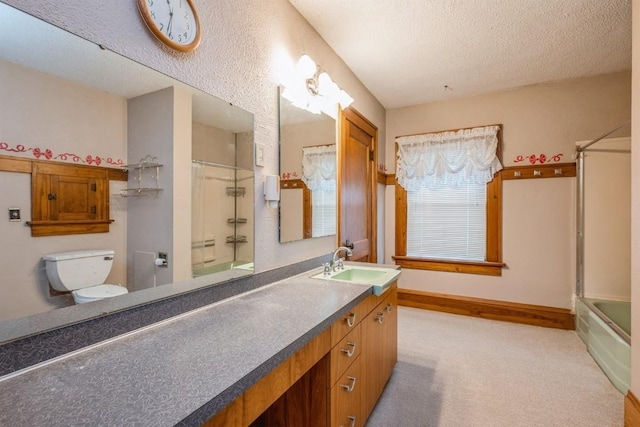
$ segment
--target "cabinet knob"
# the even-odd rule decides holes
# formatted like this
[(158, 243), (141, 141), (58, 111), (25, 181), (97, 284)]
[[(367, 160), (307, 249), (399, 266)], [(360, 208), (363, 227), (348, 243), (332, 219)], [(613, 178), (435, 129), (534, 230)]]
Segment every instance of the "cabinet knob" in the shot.
[(349, 327), (353, 327), (354, 323), (355, 325), (356, 314), (355, 312), (351, 312), (345, 319), (345, 320)]
[(351, 381), (351, 385), (347, 385), (343, 384), (341, 385), (347, 392), (351, 393), (353, 390), (355, 386), (356, 382), (356, 377), (350, 376), (346, 377)]
[[(349, 416), (347, 417), (350, 421), (351, 422), (349, 426), (346, 426), (346, 427), (351, 427), (355, 427), (356, 417), (354, 416)], [(340, 427), (345, 427), (344, 425)]]
[(355, 342), (347, 342), (347, 346), (351, 346), (351, 350), (347, 349), (341, 349), (341, 352), (345, 353), (348, 357), (352, 357), (353, 356), (355, 352), (356, 344)]

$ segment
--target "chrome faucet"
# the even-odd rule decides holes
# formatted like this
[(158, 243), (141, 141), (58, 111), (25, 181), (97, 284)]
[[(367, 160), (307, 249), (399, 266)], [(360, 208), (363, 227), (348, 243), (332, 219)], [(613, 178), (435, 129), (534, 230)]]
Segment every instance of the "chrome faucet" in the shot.
[(349, 256), (354, 255), (352, 251), (349, 247), (341, 246), (334, 251), (330, 264), (329, 264), (331, 271), (336, 271), (336, 269), (341, 269), (343, 268), (343, 264), (344, 258), (337, 258), (339, 253), (342, 251), (346, 251), (347, 256)]

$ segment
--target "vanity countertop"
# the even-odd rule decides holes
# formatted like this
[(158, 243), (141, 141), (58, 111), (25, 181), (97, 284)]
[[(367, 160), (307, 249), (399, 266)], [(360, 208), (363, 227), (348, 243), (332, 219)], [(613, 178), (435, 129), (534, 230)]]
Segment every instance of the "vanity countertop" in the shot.
[(371, 293), (371, 287), (359, 284), (317, 280), (310, 277), (322, 270), (315, 269), (179, 316), (143, 329), (62, 357), (48, 364), (0, 380), (0, 425), (15, 426), (46, 425), (51, 426), (96, 425), (107, 426), (146, 425), (154, 426), (200, 425), (293, 354)]

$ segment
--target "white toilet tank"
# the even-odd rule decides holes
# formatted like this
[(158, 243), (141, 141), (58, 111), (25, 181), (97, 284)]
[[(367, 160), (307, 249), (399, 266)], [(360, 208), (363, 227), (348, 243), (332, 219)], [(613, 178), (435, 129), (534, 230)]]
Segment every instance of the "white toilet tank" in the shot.
[(79, 251), (53, 254), (42, 256), (45, 263), (47, 276), (53, 288), (61, 292), (70, 291), (103, 284), (109, 274), (112, 267), (114, 254), (114, 250), (93, 250), (89, 251)]

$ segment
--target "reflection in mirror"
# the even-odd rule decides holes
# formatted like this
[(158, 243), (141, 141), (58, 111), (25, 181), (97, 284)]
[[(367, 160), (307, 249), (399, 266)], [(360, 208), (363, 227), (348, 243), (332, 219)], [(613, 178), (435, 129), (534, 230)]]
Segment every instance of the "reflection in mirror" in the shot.
[(252, 270), (253, 240), (251, 235), (253, 228), (248, 213), (253, 211), (253, 172), (201, 160), (193, 160), (192, 167), (192, 266), (194, 276), (201, 276), (231, 269)]
[[(0, 245), (1, 285), (5, 296), (0, 300), (0, 321), (13, 320), (63, 307), (74, 322), (108, 311), (118, 310), (251, 273), (253, 268), (253, 115), (245, 111), (4, 4), (0, 3), (0, 186), (0, 210), (17, 207), (22, 213), (21, 220), (0, 222), (0, 234), (12, 244)], [(106, 233), (33, 237), (25, 223), (31, 216), (31, 171), (6, 167), (14, 158), (115, 168), (128, 170), (128, 181), (109, 181), (109, 218), (114, 221)], [(125, 286), (129, 294), (75, 306), (69, 292), (55, 292), (50, 285), (42, 258), (48, 254), (106, 249), (114, 251), (112, 267), (104, 283)], [(218, 193), (208, 194), (195, 172), (197, 165), (203, 167), (203, 177), (219, 184)], [(55, 326), (45, 317), (36, 317), (27, 323), (42, 325), (43, 330)], [(192, 204), (202, 209), (198, 215), (189, 208)], [(158, 262), (160, 252), (166, 256), (167, 263)], [(208, 243), (215, 242), (213, 255)], [(192, 231), (192, 217), (198, 219)]]
[(280, 164), (281, 186), (280, 217), (280, 243), (315, 237), (336, 235), (336, 144), (337, 140), (336, 121), (325, 114), (315, 114), (295, 106), (280, 94), (279, 101), (280, 139)]

